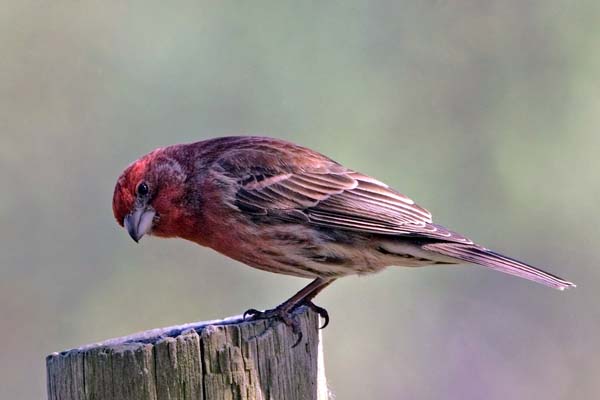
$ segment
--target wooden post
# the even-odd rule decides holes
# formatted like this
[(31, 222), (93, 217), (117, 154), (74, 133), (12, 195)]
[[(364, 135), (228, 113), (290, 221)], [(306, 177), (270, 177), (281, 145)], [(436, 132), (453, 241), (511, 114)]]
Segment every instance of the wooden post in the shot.
[(296, 338), (291, 329), (282, 323), (262, 320), (244, 323), (239, 316), (217, 321), (194, 323), (148, 331), (49, 355), (46, 360), (48, 400), (172, 400), (176, 399), (221, 400), (272, 400), (286, 399), (327, 400), (328, 394), (325, 378), (318, 314), (302, 308), (298, 313), (303, 335), (301, 343), (292, 349)]

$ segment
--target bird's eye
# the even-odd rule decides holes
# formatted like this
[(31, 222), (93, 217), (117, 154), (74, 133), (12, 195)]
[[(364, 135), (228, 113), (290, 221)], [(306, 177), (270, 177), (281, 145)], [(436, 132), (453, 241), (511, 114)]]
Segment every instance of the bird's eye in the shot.
[(148, 186), (145, 182), (141, 182), (137, 187), (136, 191), (139, 196), (145, 196), (148, 194), (149, 190)]

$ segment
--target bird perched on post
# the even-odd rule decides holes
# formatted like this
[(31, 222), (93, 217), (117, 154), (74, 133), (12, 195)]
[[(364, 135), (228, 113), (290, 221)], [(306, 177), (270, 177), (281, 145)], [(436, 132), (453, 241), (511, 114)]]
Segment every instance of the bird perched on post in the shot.
[(272, 272), (314, 279), (311, 283), (276, 308), (262, 312), (252, 309), (246, 312), (254, 318), (280, 318), (302, 337), (292, 311), (305, 304), (318, 312), (328, 321), (327, 311), (311, 302), (316, 295), (338, 278), (349, 275), (374, 273), (390, 266), (413, 267), (440, 264), (472, 263), (531, 280), (561, 290), (576, 285), (551, 274), (483, 247), (463, 236), (433, 222), (431, 214), (411, 200), (378, 180), (347, 168), (325, 156), (314, 151), (285, 141), (263, 137), (225, 137), (188, 144), (180, 144), (157, 149), (129, 165), (116, 182), (113, 201), (114, 217), (136, 242), (148, 234), (163, 237), (179, 237), (210, 248), (252, 267)]

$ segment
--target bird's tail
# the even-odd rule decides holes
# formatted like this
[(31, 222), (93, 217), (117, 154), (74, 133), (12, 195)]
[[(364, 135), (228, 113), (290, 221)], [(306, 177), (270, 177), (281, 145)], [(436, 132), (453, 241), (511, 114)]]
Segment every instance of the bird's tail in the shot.
[(489, 268), (537, 282), (557, 289), (562, 290), (577, 286), (572, 283), (542, 270), (484, 248), (474, 245), (455, 243), (432, 243), (423, 245), (423, 249), (464, 261), (484, 266)]

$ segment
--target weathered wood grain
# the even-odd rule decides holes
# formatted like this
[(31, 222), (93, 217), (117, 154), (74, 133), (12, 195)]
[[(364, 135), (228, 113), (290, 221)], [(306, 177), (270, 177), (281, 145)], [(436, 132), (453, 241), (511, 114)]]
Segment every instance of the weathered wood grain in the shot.
[(325, 400), (328, 396), (323, 368), (323, 360), (320, 342), (319, 316), (304, 308), (298, 315), (304, 337), (297, 347), (291, 348), (297, 338), (290, 329), (280, 322), (262, 321), (244, 322), (238, 317), (217, 321), (202, 322), (152, 330), (49, 355), (47, 359), (48, 400), (177, 400), (267, 400), (288, 399)]

